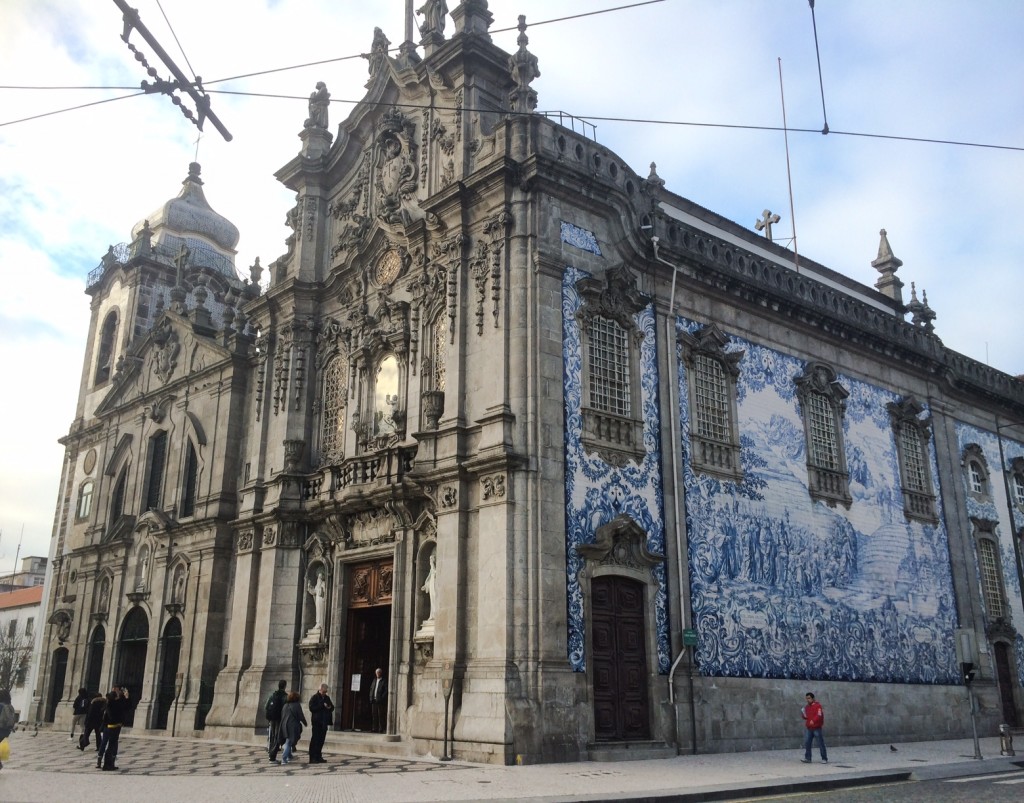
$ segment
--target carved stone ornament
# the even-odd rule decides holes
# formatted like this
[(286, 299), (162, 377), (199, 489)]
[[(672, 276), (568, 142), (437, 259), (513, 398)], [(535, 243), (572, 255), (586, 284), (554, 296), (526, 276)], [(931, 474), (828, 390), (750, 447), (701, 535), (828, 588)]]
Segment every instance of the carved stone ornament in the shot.
[(152, 338), (156, 347), (153, 353), (153, 371), (160, 380), (165, 383), (169, 381), (177, 365), (177, 359), (181, 349), (179, 337), (171, 325), (169, 319), (165, 318), (154, 328)]
[(238, 534), (237, 543), (237, 551), (239, 554), (251, 551), (253, 547), (254, 533), (251, 529)]
[(56, 610), (49, 619), (49, 623), (55, 627), (57, 639), (61, 645), (70, 638), (71, 626), (73, 619), (73, 612), (65, 609)]
[(505, 485), (505, 475), (502, 473), (481, 478), (482, 494), (484, 500), (499, 499), (505, 497), (506, 492)]
[(440, 418), (444, 410), (445, 395), (444, 391), (436, 390), (426, 390), (421, 393), (421, 402), (424, 418), (424, 426), (426, 430), (431, 431), (437, 430)]
[(643, 337), (633, 322), (633, 316), (646, 307), (650, 299), (636, 288), (636, 277), (629, 268), (622, 264), (608, 269), (602, 276), (584, 277), (577, 282), (577, 288), (582, 302), (577, 315), (585, 329), (592, 318), (597, 315), (614, 321), (624, 329), (636, 333), (637, 337)]
[(636, 521), (626, 514), (621, 514), (596, 530), (594, 543), (577, 545), (576, 550), (591, 566), (611, 566), (645, 572), (664, 561), (663, 556), (649, 551), (647, 547), (647, 534)]
[(445, 486), (441, 492), (441, 507), (445, 509), (450, 509), (456, 506), (458, 499), (458, 493), (456, 487), (452, 486)]

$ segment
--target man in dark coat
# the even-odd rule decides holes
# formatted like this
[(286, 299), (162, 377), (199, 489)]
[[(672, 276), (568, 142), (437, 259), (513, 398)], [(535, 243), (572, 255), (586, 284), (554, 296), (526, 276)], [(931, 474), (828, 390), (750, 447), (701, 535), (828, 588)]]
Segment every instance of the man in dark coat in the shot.
[(97, 768), (110, 771), (116, 770), (116, 759), (121, 729), (130, 709), (127, 689), (116, 684), (107, 696), (107, 704), (103, 719), (103, 736), (101, 748), (97, 761)]
[(278, 751), (284, 740), (281, 736), (280, 729), (284, 706), (287, 701), (287, 694), (286, 689), (287, 681), (281, 679), (276, 690), (272, 693), (265, 706), (265, 712), (268, 722), (268, 746), (269, 760), (276, 763)]
[(328, 689), (327, 684), (321, 684), (318, 691), (312, 697), (309, 702), (309, 707), (311, 715), (311, 725), (312, 731), (309, 750), (309, 764), (326, 762), (321, 753), (326, 738), (327, 732), (333, 721), (334, 705), (327, 693)]
[(83, 724), (92, 696), (84, 687), (79, 689), (78, 694), (73, 703), (72, 714), (72, 722), (69, 740), (74, 740), (76, 727), (84, 727)]
[(373, 732), (384, 732), (386, 728), (386, 708), (387, 684), (380, 667), (375, 672), (375, 676), (370, 688), (370, 697)]
[(97, 754), (101, 749), (103, 717), (106, 705), (106, 697), (100, 693), (92, 699), (86, 714), (82, 734), (79, 739), (78, 749), (83, 751), (90, 742), (90, 734), (95, 733)]

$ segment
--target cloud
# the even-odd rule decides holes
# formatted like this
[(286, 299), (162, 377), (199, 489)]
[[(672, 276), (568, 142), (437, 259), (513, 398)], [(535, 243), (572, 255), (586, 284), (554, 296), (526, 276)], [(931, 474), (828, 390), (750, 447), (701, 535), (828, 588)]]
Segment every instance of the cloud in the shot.
[[(47, 550), (63, 450), (54, 443), (73, 421), (89, 315), (84, 279), (112, 244), (129, 240), (132, 226), (176, 194), (197, 151), (197, 132), (164, 95), (141, 95), (0, 128), (0, 267), (6, 284), (0, 298), (0, 352), (9, 386), (0, 410), (0, 488), (1, 562), (22, 522), (33, 554)], [(1024, 374), (1024, 353), (1016, 336), (1021, 277), (1019, 208), (1024, 166), (1021, 152), (790, 131), (789, 144), (800, 253), (870, 286), (881, 227), (905, 264), (899, 276), (927, 290), (939, 334), (949, 346), (1015, 374)], [(514, 51), (518, 13), (527, 15), (529, 48), (540, 60), (539, 109), (588, 116), (773, 127), (782, 124), (778, 60), (782, 59), (788, 126), (819, 131), (824, 118), (809, 7), (806, 2), (668, 2), (543, 25), (542, 21), (596, 10), (584, 0), (519, 0), (515, 4), (491, 2), (493, 42)], [(308, 93), (323, 79), (332, 93), (332, 129), (363, 94), (373, 27), (380, 26), (395, 46), (403, 39), (403, 2), (339, 3), (334, 0), (283, 0), (245, 5), (181, 0), (165, 7), (174, 29), (172, 34), (154, 0), (136, 0), (143, 21), (182, 68), (200, 73), (213, 95), (213, 109), (234, 138), (226, 143), (209, 124), (198, 145), (207, 198), (241, 233), (236, 265), (244, 273), (258, 255), (265, 266), (284, 251), (284, 217), (295, 198), (272, 175), (297, 153)], [(833, 132), (878, 133), (1024, 146), (1024, 112), (1018, 98), (1024, 79), (1024, 4), (984, 3), (969, 13), (952, 0), (862, 0), (858, 3), (818, 2), (816, 12), (826, 107)], [(0, 90), (0, 123), (135, 93), (146, 72), (121, 40), (121, 14), (113, 4), (82, 0), (6, 0), (0, 35), (0, 85), (114, 87), (109, 89)], [(643, 177), (654, 160), (669, 189), (750, 228), (766, 206), (783, 216), (776, 236), (787, 236), (791, 226), (783, 133), (702, 126), (596, 121), (596, 138)], [(166, 71), (136, 33), (130, 39), (166, 77)], [(311, 66), (226, 81), (220, 79), (302, 64)]]

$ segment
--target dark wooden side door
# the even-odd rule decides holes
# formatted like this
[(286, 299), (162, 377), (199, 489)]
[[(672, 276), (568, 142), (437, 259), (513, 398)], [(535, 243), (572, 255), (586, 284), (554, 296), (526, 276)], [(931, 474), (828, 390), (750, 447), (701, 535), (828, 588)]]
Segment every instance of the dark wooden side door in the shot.
[(1013, 680), (1010, 663), (1008, 646), (1002, 642), (997, 642), (994, 646), (997, 679), (1000, 694), (1002, 713), (1002, 722), (1013, 727), (1018, 727), (1018, 719), (1013, 696)]
[(644, 588), (641, 583), (623, 577), (605, 576), (592, 580), (592, 656), (596, 739), (600, 741), (640, 740), (649, 738), (649, 722), (645, 633)]
[[(393, 563), (390, 558), (348, 567), (348, 577), (346, 645), (342, 673), (342, 689), (336, 700), (340, 699), (341, 714), (336, 717), (335, 726), (342, 729), (370, 731), (372, 723), (369, 701), (370, 685), (378, 666), (388, 675), (391, 626), (393, 575)], [(386, 677), (389, 695), (393, 693), (394, 685), (391, 677)], [(353, 690), (353, 678), (358, 678), (359, 691)]]

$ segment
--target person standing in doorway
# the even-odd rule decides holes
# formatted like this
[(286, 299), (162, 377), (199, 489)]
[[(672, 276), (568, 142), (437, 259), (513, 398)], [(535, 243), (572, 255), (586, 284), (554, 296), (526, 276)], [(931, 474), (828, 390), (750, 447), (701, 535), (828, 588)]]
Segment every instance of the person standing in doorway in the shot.
[(816, 701), (814, 693), (807, 692), (805, 696), (806, 705), (802, 709), (801, 714), (805, 723), (804, 754), (803, 763), (811, 763), (811, 754), (814, 738), (818, 740), (819, 747), (822, 763), (828, 763), (827, 752), (822, 732), (824, 721), (823, 709), (820, 703)]
[(287, 681), (280, 680), (277, 688), (268, 699), (265, 706), (265, 715), (268, 721), (268, 752), (270, 762), (276, 763), (278, 751), (283, 741), (280, 732), (281, 721), (285, 704), (287, 700)]
[(370, 689), (370, 697), (372, 724), (372, 731), (382, 733), (386, 730), (386, 708), (387, 686), (386, 680), (383, 676), (382, 669), (378, 667), (375, 671), (375, 676)]
[(321, 684), (318, 690), (309, 701), (309, 707), (311, 715), (311, 727), (312, 731), (309, 749), (309, 764), (326, 762), (322, 755), (322, 749), (326, 738), (327, 732), (333, 721), (334, 704), (328, 694), (328, 688), (326, 684)]

